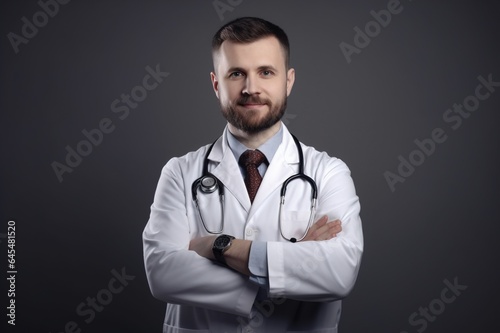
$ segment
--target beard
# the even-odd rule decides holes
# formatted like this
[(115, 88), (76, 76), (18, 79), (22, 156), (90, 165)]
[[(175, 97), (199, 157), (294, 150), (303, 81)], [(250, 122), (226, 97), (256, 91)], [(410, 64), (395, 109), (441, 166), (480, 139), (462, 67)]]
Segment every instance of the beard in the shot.
[[(220, 104), (222, 114), (229, 123), (238, 129), (250, 134), (254, 134), (270, 128), (279, 121), (280, 121), (284, 114), (287, 106), (287, 97), (285, 93), (283, 98), (274, 105), (269, 99), (262, 99), (253, 95), (245, 95), (241, 97), (234, 102), (230, 102), (226, 105)], [(242, 110), (244, 104), (247, 103), (264, 104), (268, 106), (269, 110), (263, 117), (258, 115), (264, 111), (249, 109)]]

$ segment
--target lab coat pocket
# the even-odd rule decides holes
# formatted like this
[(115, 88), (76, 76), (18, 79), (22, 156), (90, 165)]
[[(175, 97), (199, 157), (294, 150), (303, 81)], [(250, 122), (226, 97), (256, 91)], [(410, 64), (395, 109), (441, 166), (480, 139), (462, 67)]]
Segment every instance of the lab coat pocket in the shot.
[(300, 239), (305, 235), (309, 221), (311, 211), (301, 210), (299, 211), (284, 211), (282, 217), (282, 225), (281, 225), (283, 236), (288, 239), (293, 238)]

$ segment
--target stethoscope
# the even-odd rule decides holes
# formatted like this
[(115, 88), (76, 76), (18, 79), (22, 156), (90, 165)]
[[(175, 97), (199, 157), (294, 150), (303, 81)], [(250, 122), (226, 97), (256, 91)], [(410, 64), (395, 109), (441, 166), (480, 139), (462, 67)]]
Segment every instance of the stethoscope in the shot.
[[(296, 145), (299, 157), (299, 170), (297, 174), (293, 175), (285, 180), (282, 185), (280, 194), (279, 219), (279, 228), (281, 236), (285, 239), (293, 243), (303, 240), (306, 236), (308, 231), (312, 225), (315, 214), (317, 198), (317, 186), (314, 180), (308, 176), (304, 174), (304, 165), (303, 152), (300, 144), (297, 138), (293, 134), (292, 137)], [(310, 215), (307, 228), (304, 233), (299, 239), (293, 237), (288, 239), (283, 233), (282, 228), (282, 218), (283, 208), (285, 204), (285, 196), (287, 187), (291, 181), (301, 179), (307, 181), (311, 187), (311, 202)], [(192, 185), (192, 196), (199, 214), (202, 223), (206, 231), (211, 234), (221, 234), (224, 229), (224, 214), (222, 213), (220, 228), (214, 231), (209, 229), (206, 224), (199, 206), (197, 195), (199, 190), (203, 193), (209, 194), (218, 190), (222, 212), (224, 212), (224, 186), (219, 179), (208, 171), (208, 157), (211, 152), (215, 142), (208, 148), (205, 156), (203, 165), (202, 176), (194, 181)]]

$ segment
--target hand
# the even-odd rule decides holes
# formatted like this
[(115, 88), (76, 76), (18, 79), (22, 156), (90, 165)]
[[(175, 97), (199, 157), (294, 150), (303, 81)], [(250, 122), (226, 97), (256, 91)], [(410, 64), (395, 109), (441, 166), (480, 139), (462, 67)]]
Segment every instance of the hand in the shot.
[(314, 223), (308, 231), (305, 238), (301, 241), (315, 241), (328, 240), (336, 236), (340, 232), (342, 231), (341, 220), (328, 221), (328, 216), (324, 216)]
[(189, 250), (195, 251), (197, 254), (208, 259), (215, 260), (212, 249), (214, 241), (217, 236), (206, 236), (204, 237), (196, 238), (191, 240), (189, 246)]

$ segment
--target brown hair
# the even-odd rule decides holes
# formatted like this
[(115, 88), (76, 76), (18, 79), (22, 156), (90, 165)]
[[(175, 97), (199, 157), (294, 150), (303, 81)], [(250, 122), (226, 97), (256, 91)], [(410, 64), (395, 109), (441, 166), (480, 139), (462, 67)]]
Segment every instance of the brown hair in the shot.
[(212, 40), (212, 54), (219, 50), (225, 40), (237, 43), (250, 43), (262, 38), (270, 36), (273, 36), (277, 38), (284, 51), (285, 57), (285, 65), (287, 69), (289, 68), (290, 48), (288, 38), (286, 34), (279, 26), (262, 19), (254, 17), (244, 17), (233, 20), (221, 27), (214, 36)]

